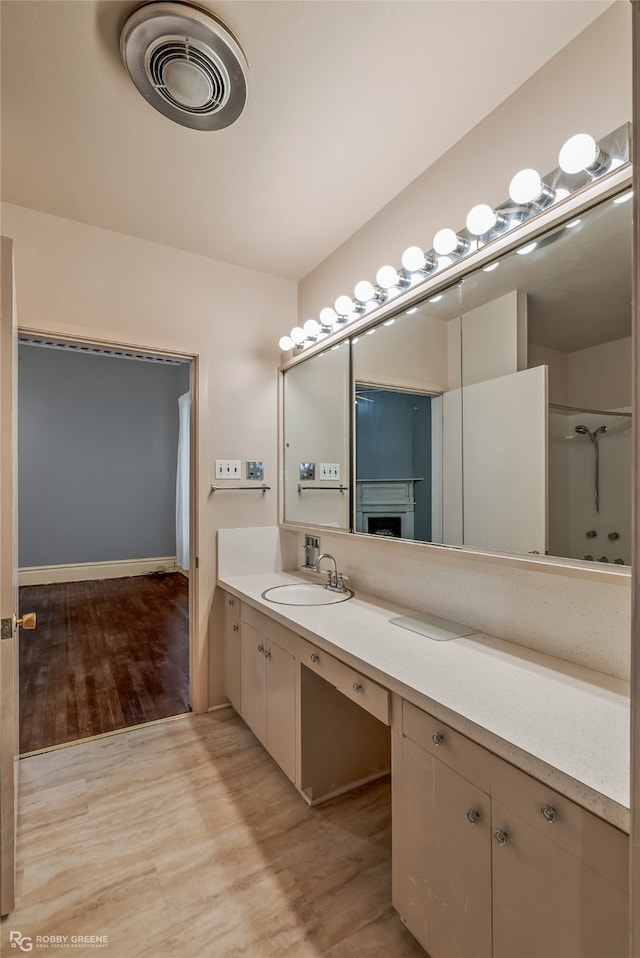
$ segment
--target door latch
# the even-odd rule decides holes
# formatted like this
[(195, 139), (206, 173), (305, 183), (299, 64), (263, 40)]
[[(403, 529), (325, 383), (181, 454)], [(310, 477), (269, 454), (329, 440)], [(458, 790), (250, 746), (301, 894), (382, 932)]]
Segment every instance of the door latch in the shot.
[(36, 612), (25, 613), (20, 619), (14, 612), (10, 617), (1, 619), (1, 629), (0, 636), (2, 640), (9, 639), (12, 637), (18, 627), (31, 630), (36, 628)]

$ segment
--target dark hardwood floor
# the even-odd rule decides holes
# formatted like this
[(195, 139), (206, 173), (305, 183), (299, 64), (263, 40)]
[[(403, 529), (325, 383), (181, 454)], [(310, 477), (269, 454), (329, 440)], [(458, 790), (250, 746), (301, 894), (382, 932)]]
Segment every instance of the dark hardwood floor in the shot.
[(33, 631), (20, 630), (19, 668), (20, 752), (24, 753), (175, 715), (189, 711), (188, 664), (188, 580), (180, 573), (20, 587), (20, 613), (37, 612), (37, 628)]

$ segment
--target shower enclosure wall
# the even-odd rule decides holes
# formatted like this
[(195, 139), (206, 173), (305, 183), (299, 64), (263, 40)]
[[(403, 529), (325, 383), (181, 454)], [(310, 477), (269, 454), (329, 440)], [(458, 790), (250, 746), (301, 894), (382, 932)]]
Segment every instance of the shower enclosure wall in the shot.
[[(549, 410), (549, 451), (548, 468), (549, 548), (550, 554), (611, 563), (630, 565), (631, 465), (631, 412), (627, 409), (604, 411), (565, 407), (551, 404)], [(598, 508), (596, 508), (596, 450), (598, 454)]]

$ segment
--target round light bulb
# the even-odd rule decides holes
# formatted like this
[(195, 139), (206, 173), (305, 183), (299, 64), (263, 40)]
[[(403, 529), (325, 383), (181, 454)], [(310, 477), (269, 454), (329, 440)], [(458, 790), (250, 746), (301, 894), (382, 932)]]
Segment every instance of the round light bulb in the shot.
[(426, 257), (424, 252), (419, 246), (413, 246), (406, 249), (402, 256), (402, 265), (404, 269), (410, 272), (415, 272), (423, 270), (426, 265)]
[(295, 345), (293, 339), (289, 336), (285, 335), (279, 339), (278, 345), (281, 351), (285, 352), (289, 351), (293, 349)]
[(486, 204), (480, 204), (473, 207), (469, 212), (466, 219), (466, 224), (467, 228), (472, 235), (480, 236), (485, 234), (495, 227), (498, 218), (494, 210)]
[(354, 304), (351, 298), (346, 295), (340, 295), (335, 302), (335, 309), (339, 315), (346, 316), (352, 313), (354, 309)]
[(387, 290), (397, 286), (400, 280), (399, 274), (393, 266), (385, 265), (379, 269), (376, 275), (376, 281), (380, 287)]
[(581, 133), (573, 136), (564, 143), (559, 155), (559, 166), (565, 173), (574, 174), (591, 167), (595, 163), (598, 153), (598, 148), (593, 138), (588, 134)]
[(536, 170), (528, 168), (520, 171), (512, 178), (509, 188), (509, 194), (512, 201), (518, 204), (524, 204), (536, 202), (541, 196), (543, 192), (543, 184), (540, 175)]
[(306, 338), (306, 334), (303, 328), (299, 326), (295, 326), (290, 332), (290, 336), (293, 341), (294, 345), (300, 345), (304, 342)]
[(362, 302), (365, 303), (375, 298), (375, 290), (373, 286), (369, 281), (364, 280), (357, 283), (354, 290), (354, 294), (357, 299)]
[(455, 231), (449, 228), (445, 228), (438, 231), (433, 238), (433, 247), (438, 255), (445, 256), (452, 254), (458, 249), (459, 243), (459, 239)]
[(303, 328), (305, 334), (309, 337), (316, 337), (321, 330), (321, 326), (316, 319), (309, 319), (304, 323)]
[(334, 325), (338, 317), (336, 311), (331, 307), (324, 307), (320, 313), (320, 320), (323, 326), (327, 326), (330, 327)]

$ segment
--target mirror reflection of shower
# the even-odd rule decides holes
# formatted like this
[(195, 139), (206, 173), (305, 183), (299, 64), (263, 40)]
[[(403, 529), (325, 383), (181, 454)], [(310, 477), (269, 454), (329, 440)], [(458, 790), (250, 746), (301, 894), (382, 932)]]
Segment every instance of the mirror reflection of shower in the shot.
[[(549, 548), (550, 554), (619, 565), (629, 565), (631, 558), (630, 526), (632, 470), (632, 417), (629, 405), (612, 408), (562, 405), (551, 402), (549, 406), (548, 427), (548, 496)], [(596, 475), (596, 453), (598, 457)]]
[(594, 448), (594, 499), (596, 511), (600, 512), (599, 489), (599, 447), (598, 438), (599, 434), (606, 434), (608, 430), (607, 425), (602, 425), (592, 432), (585, 424), (580, 424), (575, 427), (575, 433), (588, 436)]

